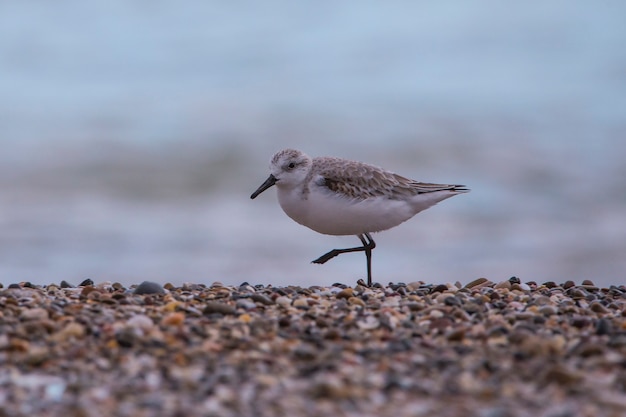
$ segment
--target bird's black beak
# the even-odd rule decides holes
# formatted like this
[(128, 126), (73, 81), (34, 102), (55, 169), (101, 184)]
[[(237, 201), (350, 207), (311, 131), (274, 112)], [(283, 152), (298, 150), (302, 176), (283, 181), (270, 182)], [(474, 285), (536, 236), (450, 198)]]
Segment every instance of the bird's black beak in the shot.
[(271, 173), (270, 175), (266, 181), (253, 193), (252, 194), (250, 198), (253, 199), (255, 198), (264, 191), (274, 185), (278, 180)]

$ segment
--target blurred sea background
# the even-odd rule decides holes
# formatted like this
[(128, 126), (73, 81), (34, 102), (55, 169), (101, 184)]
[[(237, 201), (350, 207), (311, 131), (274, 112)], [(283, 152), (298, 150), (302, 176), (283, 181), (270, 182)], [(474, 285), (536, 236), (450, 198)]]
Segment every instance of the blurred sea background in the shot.
[(321, 266), (309, 262), (331, 249), (358, 245), (356, 237), (322, 236), (295, 223), (282, 212), (272, 189), (253, 201), (248, 196), (267, 178), (270, 155), (284, 147), (300, 148), (312, 156), (333, 155), (372, 163), (418, 180), (467, 184), (473, 192), (444, 201), (396, 228), (374, 236), (378, 245), (373, 256), (373, 278), (381, 283), (423, 280), (429, 283), (467, 282), (481, 276), (496, 281), (514, 276), (539, 282), (592, 279), (598, 285), (626, 283), (626, 2), (545, 1), (541, 2), (464, 1), (436, 2), (235, 2), (95, 1), (61, 0), (54, 2), (0, 1), (0, 282), (75, 283), (89, 277), (95, 281), (197, 283), (304, 285), (352, 284), (366, 275), (364, 254), (345, 254)]

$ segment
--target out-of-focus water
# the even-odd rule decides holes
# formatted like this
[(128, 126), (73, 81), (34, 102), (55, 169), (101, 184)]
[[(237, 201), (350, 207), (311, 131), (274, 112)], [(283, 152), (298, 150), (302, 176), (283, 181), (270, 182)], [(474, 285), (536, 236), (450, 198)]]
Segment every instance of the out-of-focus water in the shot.
[(496, 281), (515, 275), (525, 280), (593, 280), (600, 285), (626, 281), (626, 88), (626, 2), (417, 2), (401, 5), (371, 2), (309, 3), (266, 2), (241, 5), (214, 2), (60, 1), (54, 3), (2, 2), (0, 10), (0, 282), (75, 282), (87, 278), (135, 283), (144, 279), (165, 282), (308, 284), (352, 283), (366, 274), (363, 254), (346, 254), (322, 266), (308, 263), (330, 249), (357, 245), (357, 238), (324, 236), (297, 225), (282, 213), (271, 190), (252, 202), (248, 196), (266, 178), (269, 156), (282, 147), (298, 147), (313, 155), (334, 155), (370, 162), (422, 181), (466, 183), (473, 191), (444, 202), (395, 229), (375, 235), (374, 278), (379, 281), (467, 282), (481, 275)]

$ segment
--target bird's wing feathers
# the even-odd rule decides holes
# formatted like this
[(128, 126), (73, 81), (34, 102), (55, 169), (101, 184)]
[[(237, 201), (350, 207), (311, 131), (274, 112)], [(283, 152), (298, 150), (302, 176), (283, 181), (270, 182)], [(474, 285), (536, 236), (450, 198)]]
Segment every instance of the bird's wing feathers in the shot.
[(447, 190), (456, 193), (468, 191), (464, 186), (458, 185), (425, 183), (412, 180), (391, 172), (386, 171), (378, 167), (358, 162), (326, 157), (314, 159), (314, 164), (318, 164), (321, 177), (318, 181), (318, 185), (324, 186), (333, 192), (344, 195), (349, 198), (360, 200), (377, 197), (386, 196), (391, 199), (401, 199), (423, 193), (428, 193)]

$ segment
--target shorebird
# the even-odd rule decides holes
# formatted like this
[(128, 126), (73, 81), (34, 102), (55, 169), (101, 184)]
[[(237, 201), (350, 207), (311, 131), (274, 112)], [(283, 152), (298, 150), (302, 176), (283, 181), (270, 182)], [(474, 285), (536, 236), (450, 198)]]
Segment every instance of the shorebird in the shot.
[(445, 199), (470, 191), (463, 185), (439, 184), (418, 182), (369, 164), (333, 157), (310, 157), (301, 151), (293, 149), (284, 149), (273, 155), (270, 164), (270, 176), (251, 196), (251, 200), (276, 184), (279, 203), (285, 213), (296, 222), (322, 234), (333, 235), (356, 235), (364, 246), (342, 249), (333, 249), (311, 262), (322, 265), (339, 254), (364, 251), (367, 263), (367, 285), (372, 286), (371, 254), (376, 245), (370, 234), (397, 226), (422, 211)]

